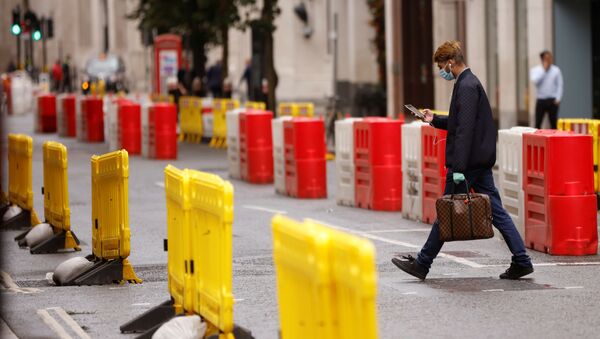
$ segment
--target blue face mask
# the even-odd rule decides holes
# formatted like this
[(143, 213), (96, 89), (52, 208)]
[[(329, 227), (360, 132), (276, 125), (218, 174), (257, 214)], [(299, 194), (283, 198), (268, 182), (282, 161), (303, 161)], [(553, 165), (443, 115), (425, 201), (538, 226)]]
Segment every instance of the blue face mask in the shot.
[(450, 81), (454, 80), (455, 78), (452, 72), (446, 72), (445, 67), (439, 70), (439, 75), (444, 79)]

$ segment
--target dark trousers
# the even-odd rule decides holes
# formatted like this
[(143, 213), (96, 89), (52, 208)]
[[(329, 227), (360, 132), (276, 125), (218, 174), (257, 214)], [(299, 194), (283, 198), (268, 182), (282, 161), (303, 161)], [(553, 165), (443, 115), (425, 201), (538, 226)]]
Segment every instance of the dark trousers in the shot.
[(546, 113), (548, 113), (550, 124), (552, 129), (556, 129), (557, 127), (558, 113), (559, 105), (555, 104), (555, 98), (550, 98), (548, 99), (537, 99), (536, 105), (535, 124), (536, 128), (540, 129), (544, 117)]
[[(470, 186), (475, 192), (489, 195), (491, 203), (493, 220), (493, 225), (499, 230), (512, 254), (512, 262), (525, 267), (532, 267), (530, 258), (526, 252), (523, 240), (517, 230), (510, 216), (503, 207), (499, 194), (495, 186), (491, 169), (481, 169), (479, 170), (474, 170), (463, 173)], [(416, 260), (420, 265), (429, 269), (433, 261), (440, 251), (444, 243), (439, 238), (439, 222), (436, 220), (433, 225), (427, 241), (419, 253)], [(446, 183), (444, 195), (455, 193), (466, 193), (466, 186), (463, 182), (455, 187), (452, 177), (452, 171), (449, 170), (446, 177)]]

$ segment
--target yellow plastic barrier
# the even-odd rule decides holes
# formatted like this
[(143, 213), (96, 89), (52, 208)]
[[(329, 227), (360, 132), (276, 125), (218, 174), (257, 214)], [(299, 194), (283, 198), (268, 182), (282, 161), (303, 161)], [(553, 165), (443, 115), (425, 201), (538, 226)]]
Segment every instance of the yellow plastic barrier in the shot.
[(314, 104), (307, 102), (301, 102), (297, 103), (293, 102), (281, 102), (278, 107), (278, 116), (309, 117), (314, 117)]
[(265, 110), (266, 108), (266, 104), (263, 102), (259, 102), (247, 101), (244, 107), (248, 109), (252, 109)]
[(293, 116), (294, 108), (294, 104), (292, 103), (287, 102), (283, 102), (278, 105), (278, 116)]
[(202, 139), (202, 135), (203, 131), (202, 126), (202, 102), (200, 98), (196, 97), (181, 97), (179, 106), (180, 110), (180, 124), (181, 128), (180, 141), (185, 141), (195, 143), (200, 143)]
[(226, 143), (227, 135), (226, 112), (234, 109), (239, 108), (239, 101), (235, 100), (227, 99), (213, 99), (213, 136), (209, 145), (210, 147), (214, 147), (219, 148), (227, 147)]
[(594, 173), (594, 186), (596, 192), (600, 192), (600, 153), (600, 120), (594, 119), (584, 119), (579, 118), (575, 119), (558, 119), (557, 128), (564, 131), (571, 131), (580, 134), (590, 134), (593, 138), (593, 151)]
[(189, 269), (189, 265), (191, 257), (191, 241), (189, 225), (190, 225), (190, 208), (189, 175), (188, 170), (180, 170), (175, 167), (168, 165), (165, 169), (165, 187), (167, 207), (167, 212), (168, 262), (167, 266), (169, 291), (173, 299), (173, 306), (177, 314), (181, 313), (185, 310), (192, 310), (193, 306), (192, 301), (192, 275)]
[(272, 220), (273, 237), (279, 306), (281, 339), (312, 338), (377, 338), (377, 331), (375, 305), (376, 299), (376, 274), (374, 260), (374, 247), (369, 241), (336, 231), (308, 219), (302, 223), (277, 215)]
[[(54, 252), (60, 248), (80, 250), (79, 243), (77, 239), (71, 231), (70, 213), (68, 191), (68, 184), (67, 167), (68, 163), (67, 154), (67, 148), (62, 144), (57, 142), (49, 141), (44, 143), (43, 148), (44, 194), (44, 216), (47, 222), (55, 228), (55, 234), (61, 237), (59, 247), (49, 248), (46, 250)], [(41, 253), (44, 250), (39, 249)]]
[(33, 202), (32, 177), (32, 161), (33, 145), (32, 138), (26, 135), (20, 134), (9, 134), (9, 149), (8, 147), (9, 170), (8, 174), (9, 180), (9, 202), (18, 206), (30, 214), (29, 225), (18, 225), (19, 227), (26, 226), (34, 226), (40, 223), (37, 214), (34, 209)]
[(313, 117), (314, 115), (314, 103), (302, 102), (300, 103), (295, 103), (294, 106), (294, 112), (293, 116), (298, 117), (302, 116), (303, 117)]
[(166, 94), (158, 93), (151, 93), (150, 97), (152, 102), (158, 103), (159, 102), (170, 103), (175, 103), (174, 96)]
[(216, 175), (197, 171), (191, 171), (189, 180), (191, 212), (190, 216), (192, 247), (192, 260), (189, 267), (194, 276), (193, 305), (194, 312), (200, 315), (215, 327), (211, 331), (218, 331), (227, 335), (232, 333), (233, 329), (232, 260), (233, 189), (231, 184)]
[(91, 159), (92, 175), (92, 241), (93, 255), (99, 259), (106, 260), (121, 259), (123, 263), (123, 280), (141, 282), (136, 276), (131, 265), (127, 259), (130, 253), (130, 234), (128, 208), (128, 180), (129, 172), (128, 153), (124, 149), (99, 156), (94, 155)]

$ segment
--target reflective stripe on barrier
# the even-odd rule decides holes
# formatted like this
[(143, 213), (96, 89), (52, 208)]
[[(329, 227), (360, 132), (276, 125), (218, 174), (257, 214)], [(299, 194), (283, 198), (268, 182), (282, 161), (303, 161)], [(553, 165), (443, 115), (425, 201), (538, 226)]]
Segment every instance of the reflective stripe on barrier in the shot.
[(98, 156), (94, 155), (91, 159), (92, 175), (92, 240), (93, 254), (97, 257), (103, 259), (110, 259), (127, 258), (130, 253), (130, 236), (128, 206), (128, 180), (129, 174), (128, 153), (122, 150)]
[(44, 143), (43, 147), (44, 179), (44, 214), (45, 220), (55, 228), (64, 232), (65, 239), (62, 248), (79, 250), (78, 241), (71, 232), (70, 211), (69, 204), (67, 167), (68, 163), (67, 154), (67, 149), (63, 144), (55, 142), (49, 141)]
[(189, 178), (188, 170), (180, 170), (170, 165), (165, 168), (165, 188), (167, 207), (167, 241), (168, 263), (167, 267), (169, 291), (174, 303), (175, 313), (182, 313), (184, 309), (190, 311), (193, 309), (192, 296), (193, 287), (192, 272), (188, 269), (188, 265), (191, 258), (191, 247), (192, 239), (190, 236), (190, 201)]
[(274, 261), (276, 269), (277, 287), (280, 320), (281, 338), (286, 339), (313, 338), (377, 338), (376, 309), (376, 278), (374, 246), (370, 241), (337, 231), (324, 226), (315, 221), (307, 220), (301, 223), (277, 214), (272, 220)]
[(9, 170), (8, 174), (9, 180), (9, 199), (10, 203), (14, 204), (31, 213), (30, 222), (30, 226), (34, 226), (40, 223), (33, 205), (32, 174), (32, 163), (33, 143), (31, 137), (23, 134), (9, 134), (8, 157), (9, 161)]
[(192, 257), (189, 267), (194, 279), (193, 303), (194, 311), (200, 315), (223, 332), (228, 333), (233, 331), (232, 259), (233, 190), (233, 186), (216, 175), (197, 171), (189, 170), (190, 199), (191, 211), (190, 217), (192, 246)]

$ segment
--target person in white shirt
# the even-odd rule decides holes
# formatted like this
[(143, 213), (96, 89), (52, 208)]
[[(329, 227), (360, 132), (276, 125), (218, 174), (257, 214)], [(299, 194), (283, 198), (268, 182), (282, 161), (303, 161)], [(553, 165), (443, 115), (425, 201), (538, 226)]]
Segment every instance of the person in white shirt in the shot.
[(548, 113), (550, 124), (552, 129), (557, 129), (558, 112), (559, 106), (563, 93), (563, 79), (561, 71), (557, 66), (553, 64), (553, 54), (547, 50), (540, 53), (542, 64), (532, 68), (530, 71), (530, 79), (535, 85), (537, 90), (537, 94), (535, 122), (535, 127), (540, 129), (544, 116)]

